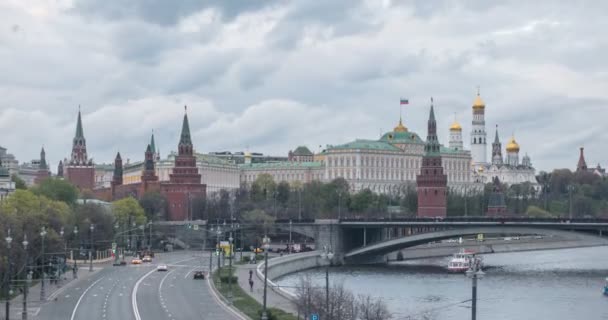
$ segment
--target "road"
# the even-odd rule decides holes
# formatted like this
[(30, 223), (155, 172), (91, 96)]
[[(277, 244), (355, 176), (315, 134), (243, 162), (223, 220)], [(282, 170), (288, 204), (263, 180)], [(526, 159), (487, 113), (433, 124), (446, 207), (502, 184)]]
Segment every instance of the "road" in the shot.
[[(54, 300), (44, 304), (35, 319), (40, 320), (108, 320), (112, 319), (131, 320), (147, 320), (168, 319), (172, 320), (187, 319), (239, 319), (215, 298), (206, 280), (192, 280), (193, 270), (207, 270), (209, 255), (199, 252), (158, 253), (151, 264), (133, 265), (119, 267), (107, 266), (86, 280), (79, 280), (68, 287)], [(157, 264), (168, 264), (168, 272), (156, 271)]]

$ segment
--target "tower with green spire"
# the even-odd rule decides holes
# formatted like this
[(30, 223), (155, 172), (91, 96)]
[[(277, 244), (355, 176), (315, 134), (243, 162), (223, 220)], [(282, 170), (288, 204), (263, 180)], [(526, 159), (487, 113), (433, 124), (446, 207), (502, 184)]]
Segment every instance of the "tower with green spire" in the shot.
[(123, 168), (122, 159), (119, 151), (115, 158), (114, 167), (114, 169), (112, 181), (112, 187), (118, 186), (123, 184)]
[(84, 136), (82, 122), (81, 113), (80, 108), (78, 112), (76, 131), (73, 140), (72, 152), (70, 161), (70, 165), (87, 165), (89, 161), (88, 159), (86, 145), (86, 140)]
[(160, 160), (160, 152), (158, 148), (156, 147), (154, 134), (154, 130), (152, 130), (150, 145), (153, 156), (154, 161), (156, 162)]
[(95, 183), (95, 168), (92, 160), (88, 158), (85, 138), (83, 129), (81, 112), (79, 107), (76, 130), (73, 140), (72, 151), (70, 159), (66, 159), (63, 163), (63, 173), (66, 179), (81, 190), (93, 190)]
[(427, 140), (424, 149), (425, 153), (422, 159), (422, 165), (419, 174), (416, 179), (417, 184), (418, 204), (418, 208), (417, 217), (445, 217), (447, 212), (447, 177), (443, 171), (442, 160), (440, 150), (440, 145), (437, 136), (437, 125), (434, 112), (433, 99), (431, 98), (430, 116), (429, 114)]
[(189, 220), (194, 219), (194, 211), (192, 207), (192, 200), (198, 198), (204, 198), (206, 194), (206, 185), (201, 182), (201, 175), (198, 170), (196, 159), (194, 154), (187, 112), (186, 106), (183, 120), (180, 138), (178, 145), (178, 154), (175, 158), (175, 164), (168, 183), (161, 183), (161, 193), (167, 197), (169, 206), (169, 220), (177, 221)]
[(498, 129), (498, 125), (496, 125), (495, 141), (492, 144), (492, 164), (498, 166), (502, 166), (503, 164), (503, 160), (501, 148), (501, 144), (499, 138)]
[(40, 153), (40, 162), (38, 167), (38, 171), (36, 172), (34, 180), (34, 184), (38, 184), (48, 177), (50, 177), (50, 174), (46, 160), (46, 156), (45, 151), (43, 146)]

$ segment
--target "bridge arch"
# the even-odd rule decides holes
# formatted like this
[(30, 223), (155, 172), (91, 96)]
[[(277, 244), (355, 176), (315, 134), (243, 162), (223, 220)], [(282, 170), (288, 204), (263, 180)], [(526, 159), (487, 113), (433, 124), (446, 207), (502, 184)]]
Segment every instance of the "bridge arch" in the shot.
[(350, 260), (365, 259), (365, 257), (376, 257), (407, 248), (435, 241), (439, 241), (456, 237), (480, 234), (535, 234), (549, 236), (556, 236), (579, 240), (588, 240), (596, 242), (600, 244), (608, 245), (608, 240), (592, 235), (576, 231), (570, 231), (542, 228), (528, 228), (504, 226), (493, 227), (489, 226), (480, 226), (476, 227), (461, 228), (430, 232), (403, 237), (380, 242), (372, 244), (349, 251), (344, 256), (345, 259)]

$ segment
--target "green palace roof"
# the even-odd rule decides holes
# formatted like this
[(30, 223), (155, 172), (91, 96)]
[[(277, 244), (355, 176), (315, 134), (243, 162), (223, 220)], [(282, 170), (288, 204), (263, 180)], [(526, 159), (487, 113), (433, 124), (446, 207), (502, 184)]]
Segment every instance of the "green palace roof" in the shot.
[(286, 161), (284, 162), (269, 162), (259, 163), (243, 164), (239, 164), (239, 168), (247, 170), (247, 169), (256, 170), (254, 169), (271, 168), (277, 169), (286, 168), (290, 169), (297, 168), (319, 168), (323, 166), (323, 162), (292, 162)]
[(400, 151), (402, 150), (384, 141), (370, 140), (358, 139), (354, 141), (341, 145), (331, 146), (327, 149), (363, 149), (374, 150), (395, 151)]
[(298, 146), (293, 152), (294, 155), (299, 156), (311, 156), (314, 154), (305, 146)]
[(452, 148), (446, 147), (442, 145), (440, 148), (440, 153), (443, 154), (464, 154), (468, 152), (465, 150), (456, 150)]
[(385, 133), (381, 138), (380, 141), (388, 142), (394, 144), (410, 143), (411, 144), (423, 144), (425, 143), (416, 133), (412, 132), (398, 132), (393, 131)]

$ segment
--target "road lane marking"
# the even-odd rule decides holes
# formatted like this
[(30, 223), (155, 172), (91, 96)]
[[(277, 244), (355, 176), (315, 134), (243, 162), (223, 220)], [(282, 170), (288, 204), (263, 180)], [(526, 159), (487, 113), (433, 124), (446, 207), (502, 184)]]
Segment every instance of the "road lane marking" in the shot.
[(212, 277), (207, 277), (207, 282), (209, 291), (211, 292), (217, 303), (220, 307), (236, 316), (239, 319), (244, 320), (248, 320), (245, 318), (237, 312), (225, 304), (211, 287), (210, 278)]
[(192, 269), (184, 276), (184, 280), (185, 278), (186, 280), (189, 275), (191, 273), (197, 269), (199, 268), (197, 267), (196, 267)]
[(96, 284), (104, 278), (102, 277), (96, 281), (87, 288), (82, 294), (78, 300), (73, 310), (70, 320), (74, 320), (75, 319), (75, 315), (79, 305), (81, 302), (86, 293)]
[[(141, 320), (141, 318), (138, 307), (137, 302), (137, 292), (139, 288), (139, 285), (149, 276), (156, 271), (156, 267), (139, 279), (136, 283), (131, 294), (131, 299), (133, 311), (134, 316), (136, 320)], [(194, 258), (189, 258), (179, 261), (175, 262), (178, 263), (186, 261), (191, 260)]]
[(140, 278), (136, 283), (133, 289), (131, 296), (133, 312), (136, 320), (141, 320), (141, 316), (140, 316), (137, 304), (137, 292), (140, 284), (145, 278), (157, 270), (153, 269), (152, 270)]

